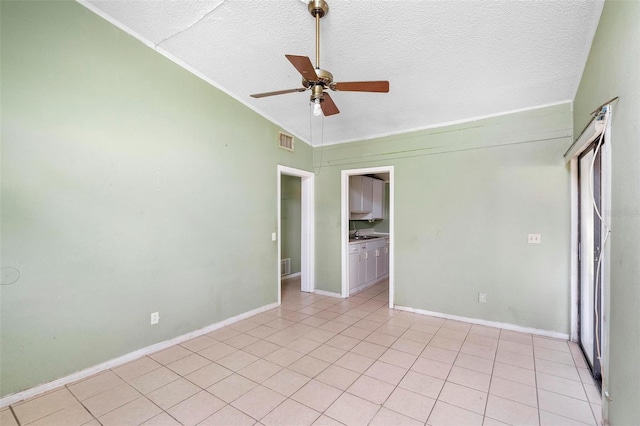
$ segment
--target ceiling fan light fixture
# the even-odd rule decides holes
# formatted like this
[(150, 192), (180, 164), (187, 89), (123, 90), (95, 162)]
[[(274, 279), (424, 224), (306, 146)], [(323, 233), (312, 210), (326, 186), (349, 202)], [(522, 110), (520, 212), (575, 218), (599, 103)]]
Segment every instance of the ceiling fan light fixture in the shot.
[(316, 98), (313, 103), (313, 114), (314, 116), (318, 116), (322, 115), (321, 100), (318, 98)]

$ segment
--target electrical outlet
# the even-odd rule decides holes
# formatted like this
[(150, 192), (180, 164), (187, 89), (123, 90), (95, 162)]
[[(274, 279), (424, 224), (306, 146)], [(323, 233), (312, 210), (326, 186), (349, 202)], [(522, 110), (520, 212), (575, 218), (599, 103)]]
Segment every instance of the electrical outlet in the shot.
[(272, 241), (276, 241), (277, 239), (277, 235), (274, 231), (271, 235), (272, 237)]
[(153, 312), (152, 314), (151, 312), (150, 324), (153, 325), (158, 323), (159, 321), (159, 312)]
[(541, 234), (528, 234), (528, 243), (531, 244), (541, 244)]
[(479, 292), (481, 293), (478, 293), (478, 302), (481, 303), (486, 303), (486, 295), (487, 294)]

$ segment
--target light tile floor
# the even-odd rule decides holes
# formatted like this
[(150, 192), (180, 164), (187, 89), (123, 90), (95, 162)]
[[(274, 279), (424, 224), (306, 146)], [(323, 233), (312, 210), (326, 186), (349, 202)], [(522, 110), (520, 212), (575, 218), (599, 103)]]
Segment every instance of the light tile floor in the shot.
[(601, 414), (600, 398), (577, 346), (569, 342), (388, 309), (388, 284), (380, 283), (346, 300), (299, 292), (300, 281), (283, 281), (282, 306), (46, 394), (14, 405), (0, 411), (0, 425), (168, 425), (433, 425), (597, 425)]

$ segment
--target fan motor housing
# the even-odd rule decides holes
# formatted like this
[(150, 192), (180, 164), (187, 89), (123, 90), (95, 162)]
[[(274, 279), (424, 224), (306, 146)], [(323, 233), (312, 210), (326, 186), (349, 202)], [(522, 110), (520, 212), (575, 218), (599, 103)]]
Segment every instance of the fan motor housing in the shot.
[(333, 75), (328, 71), (317, 68), (316, 67), (315, 71), (318, 78), (316, 81), (310, 81), (303, 78), (302, 83), (305, 88), (309, 88), (311, 86), (319, 84), (325, 86), (329, 86), (333, 81)]

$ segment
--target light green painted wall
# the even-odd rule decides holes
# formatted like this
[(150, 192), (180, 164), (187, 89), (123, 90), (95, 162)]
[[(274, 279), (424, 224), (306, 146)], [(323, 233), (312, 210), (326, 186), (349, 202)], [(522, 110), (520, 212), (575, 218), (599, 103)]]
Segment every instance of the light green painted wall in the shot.
[[(316, 178), (316, 252), (323, 255), (316, 258), (316, 287), (335, 292), (340, 292), (340, 170), (390, 165), (395, 166), (395, 262), (396, 304), (425, 310), (569, 333), (570, 265), (570, 201), (569, 172), (563, 161), (563, 154), (571, 143), (572, 117), (570, 104), (555, 106), (441, 128), (324, 148), (322, 173)], [(542, 245), (527, 245), (527, 233), (542, 233)], [(478, 304), (478, 291), (487, 294), (487, 304)]]
[(301, 272), (301, 177), (283, 175), (281, 182), (281, 259), (290, 258), (292, 263), (290, 265), (292, 274)]
[[(295, 155), (277, 148), (279, 128), (74, 2), (1, 2), (2, 218), (2, 267), (18, 268), (21, 278), (14, 284), (1, 286), (1, 395), (28, 388), (277, 301), (277, 245), (270, 238), (277, 225), (276, 164), (308, 170), (312, 169), (312, 148), (297, 142)], [(159, 310), (160, 324), (149, 326), (149, 315)]]
[(611, 225), (609, 268), (610, 272), (609, 301), (605, 318), (609, 318), (609, 352), (606, 358), (605, 385), (609, 392), (612, 402), (606, 405), (608, 420), (611, 425), (636, 425), (640, 420), (640, 306), (640, 75), (640, 1), (614, 1), (608, 0), (605, 4), (591, 50), (574, 103), (574, 127), (577, 134), (583, 129), (590, 117), (590, 113), (601, 104), (616, 96), (621, 97), (613, 108), (613, 120), (611, 126), (612, 183), (611, 187), (612, 207), (605, 217)]

